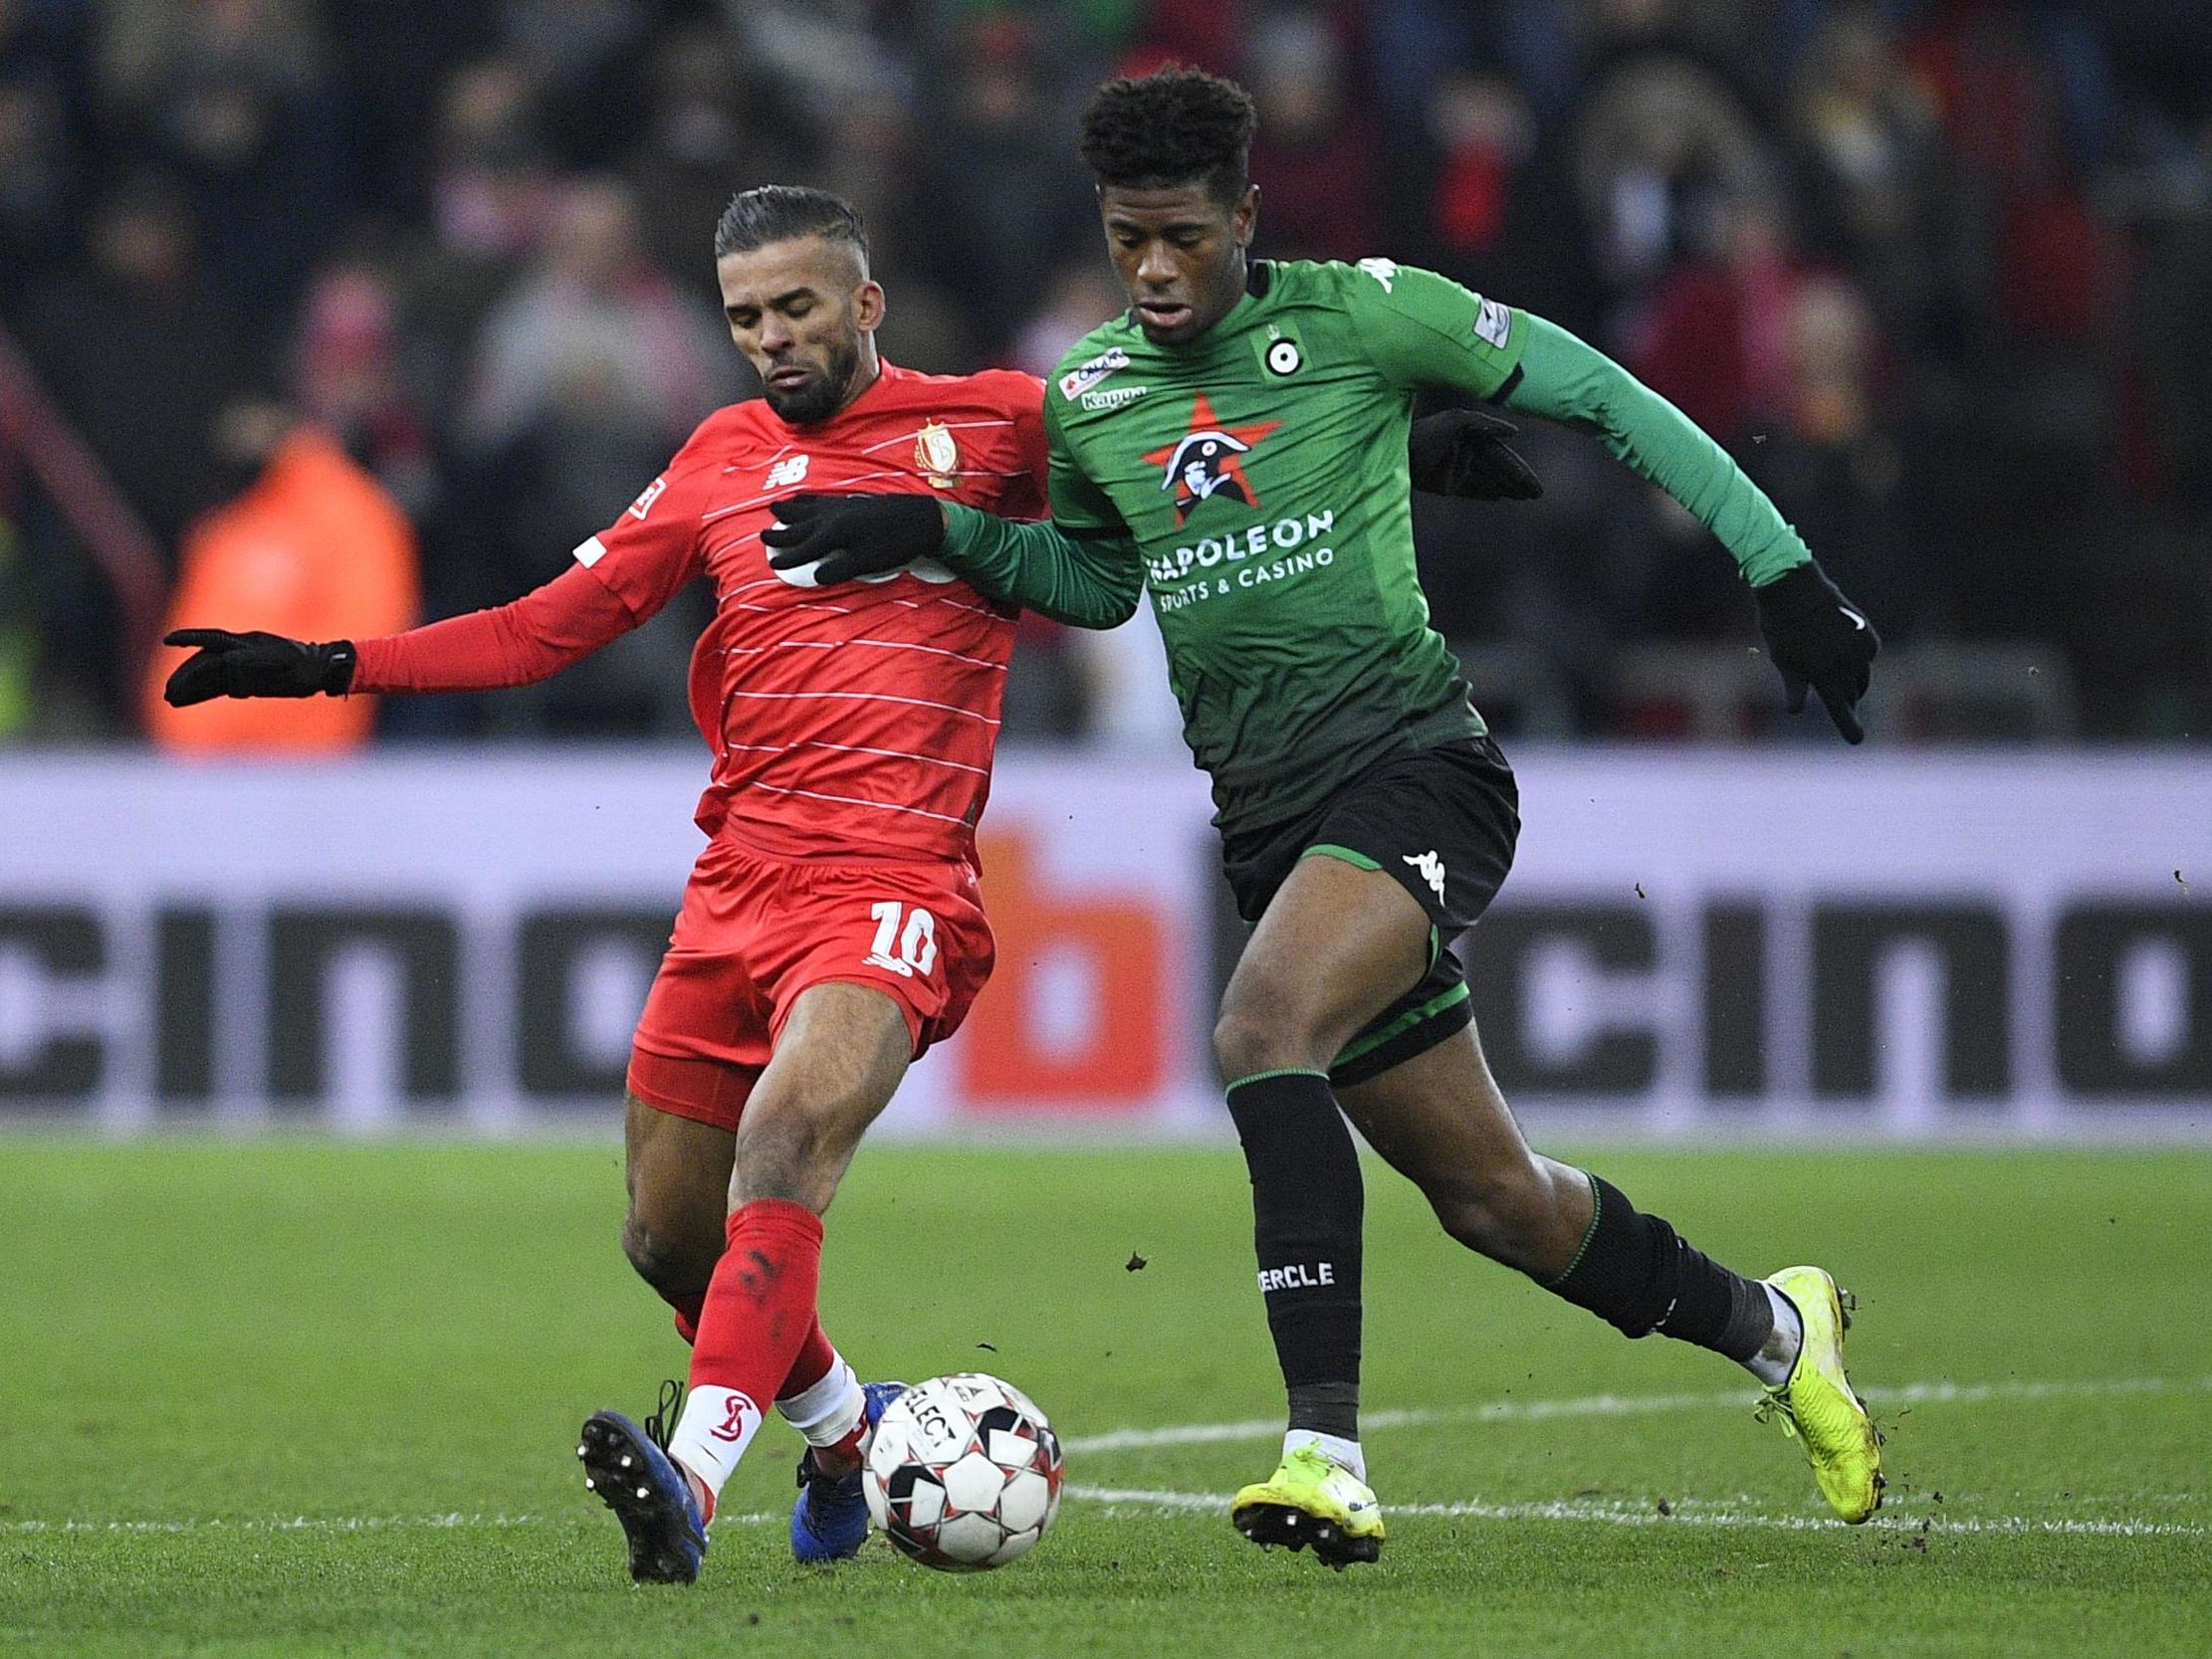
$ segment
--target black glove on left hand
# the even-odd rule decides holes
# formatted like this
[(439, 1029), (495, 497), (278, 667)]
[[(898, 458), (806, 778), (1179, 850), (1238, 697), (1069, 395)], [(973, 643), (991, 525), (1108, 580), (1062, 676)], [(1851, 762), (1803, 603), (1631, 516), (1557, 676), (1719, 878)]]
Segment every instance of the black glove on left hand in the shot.
[(1524, 460), (1504, 441), (1518, 430), (1509, 422), (1477, 410), (1452, 409), (1414, 422), (1408, 444), (1412, 488), (1424, 492), (1475, 500), (1535, 500), (1543, 494), (1541, 481)]
[(163, 698), (171, 707), (187, 707), (217, 698), (340, 696), (348, 692), (357, 663), (352, 642), (308, 643), (265, 632), (236, 633), (215, 629), (188, 629), (168, 633), (164, 645), (197, 649), (168, 676)]
[(762, 534), (773, 569), (787, 570), (819, 561), (813, 573), (815, 585), (826, 586), (899, 569), (915, 559), (936, 552), (944, 543), (945, 519), (937, 498), (918, 495), (868, 495), (836, 496), (803, 494), (775, 504), (776, 522)]
[(1852, 710), (1869, 688), (1872, 664), (1880, 647), (1879, 635), (1865, 616), (1838, 590), (1816, 563), (1808, 562), (1753, 590), (1768, 651), (1784, 683), (1789, 713), (1797, 714), (1804, 708), (1808, 686), (1820, 697), (1842, 735), (1854, 745), (1864, 741), (1864, 730)]

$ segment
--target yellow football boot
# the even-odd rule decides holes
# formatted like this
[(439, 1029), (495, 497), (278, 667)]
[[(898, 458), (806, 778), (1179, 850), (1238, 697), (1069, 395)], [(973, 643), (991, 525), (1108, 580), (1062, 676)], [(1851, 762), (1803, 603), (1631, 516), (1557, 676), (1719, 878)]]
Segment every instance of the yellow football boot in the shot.
[(1864, 1523), (1879, 1509), (1884, 1482), (1880, 1468), (1881, 1437), (1866, 1408), (1851, 1387), (1844, 1367), (1843, 1341), (1850, 1322), (1832, 1277), (1818, 1267), (1798, 1266), (1782, 1270), (1764, 1281), (1786, 1296), (1801, 1316), (1803, 1347), (1784, 1384), (1770, 1389), (1758, 1412), (1761, 1420), (1778, 1417), (1785, 1433), (1799, 1440), (1823, 1495), (1840, 1518), (1850, 1524)]
[(1386, 1533), (1382, 1512), (1373, 1491), (1350, 1470), (1328, 1458), (1313, 1441), (1289, 1451), (1270, 1480), (1241, 1488), (1232, 1499), (1231, 1521), (1240, 1534), (1264, 1548), (1282, 1544), (1294, 1552), (1311, 1547), (1317, 1558), (1339, 1571), (1351, 1563), (1377, 1561)]

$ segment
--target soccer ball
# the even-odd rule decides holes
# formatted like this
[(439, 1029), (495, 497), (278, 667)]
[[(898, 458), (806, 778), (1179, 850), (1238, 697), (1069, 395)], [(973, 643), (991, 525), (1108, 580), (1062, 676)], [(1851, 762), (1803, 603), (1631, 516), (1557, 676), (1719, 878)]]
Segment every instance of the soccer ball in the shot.
[(902, 1554), (935, 1569), (964, 1573), (999, 1567), (1030, 1550), (1058, 1512), (1063, 1460), (1058, 1439), (1041, 1410), (1020, 1390), (992, 1375), (970, 1372), (937, 1377), (911, 1387), (889, 1405), (874, 1431), (863, 1471), (863, 1488), (872, 1519)]

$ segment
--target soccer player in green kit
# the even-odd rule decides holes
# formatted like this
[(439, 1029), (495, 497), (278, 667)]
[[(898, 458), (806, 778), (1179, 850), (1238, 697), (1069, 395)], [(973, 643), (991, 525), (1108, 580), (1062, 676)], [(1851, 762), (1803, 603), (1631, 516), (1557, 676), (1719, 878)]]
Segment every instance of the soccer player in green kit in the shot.
[(1096, 175), (1107, 244), (1132, 308), (1075, 346), (1045, 389), (1053, 519), (1023, 524), (916, 497), (800, 497), (767, 534), (777, 562), (811, 562), (825, 585), (934, 555), (987, 593), (1081, 627), (1117, 626), (1150, 588), (1196, 761), (1212, 775), (1227, 879), (1252, 933), (1224, 994), (1213, 1042), (1252, 1180), (1259, 1283), (1289, 1397), (1289, 1432), (1274, 1476), (1234, 1495), (1232, 1521), (1254, 1543), (1307, 1547), (1332, 1566), (1376, 1558), (1386, 1533), (1357, 1437), (1363, 1183), (1346, 1117), (1383, 1157), (1420, 1187), (1449, 1235), (1638, 1338), (1656, 1332), (1715, 1350), (1753, 1371), (1838, 1516), (1864, 1522), (1880, 1501), (1880, 1437), (1843, 1370), (1844, 1307), (1830, 1275), (1810, 1266), (1751, 1280), (1710, 1260), (1600, 1177), (1531, 1151), (1484, 1064), (1450, 938), (1477, 920), (1507, 875), (1518, 827), (1516, 790), (1419, 590), (1410, 522), (1407, 436), (1415, 391), (1439, 386), (1588, 432), (1712, 528), (1749, 583), (1793, 713), (1813, 689), (1850, 742), (1879, 639), (1764, 496), (1702, 431), (1610, 359), (1541, 317), (1385, 259), (1346, 265), (1248, 260), (1259, 202), (1245, 169), (1254, 113), (1241, 88), (1191, 70), (1105, 85), (1084, 115), (1081, 151)]

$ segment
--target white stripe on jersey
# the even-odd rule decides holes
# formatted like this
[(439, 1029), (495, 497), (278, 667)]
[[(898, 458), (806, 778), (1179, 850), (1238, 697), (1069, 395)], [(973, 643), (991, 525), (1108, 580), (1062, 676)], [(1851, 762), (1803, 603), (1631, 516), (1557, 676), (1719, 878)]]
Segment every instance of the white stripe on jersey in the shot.
[(969, 821), (965, 817), (943, 814), (896, 804), (792, 788), (783, 788), (753, 781), (747, 787), (783, 795), (794, 796), (843, 804), (852, 804), (888, 811), (922, 816), (950, 823), (966, 825)]
[(801, 494), (848, 492), (853, 485), (875, 479), (910, 476), (902, 469), (887, 469), (831, 482), (808, 480), (806, 489), (779, 488), (746, 501), (704, 513), (700, 522), (707, 522), (784, 497)]
[(802, 647), (831, 649), (851, 645), (923, 652), (949, 658), (1001, 673), (1005, 671), (1005, 665), (944, 649), (915, 643), (857, 638), (843, 641), (779, 641), (774, 649)]
[(741, 743), (726, 743), (724, 747), (772, 754), (786, 753), (802, 746), (914, 760), (969, 772), (989, 777), (990, 768), (944, 758), (940, 756), (859, 745), (847, 745), (809, 738), (787, 745), (764, 745)]
[(891, 702), (906, 705), (932, 708), (982, 722), (995, 727), (1001, 722), (958, 707), (919, 699), (900, 697), (887, 694), (840, 692), (771, 693), (733, 691), (726, 695), (734, 699), (787, 701), (823, 699)]
[[(1015, 424), (1010, 418), (947, 423), (929, 423), (939, 425), (949, 430), (1009, 427)], [(918, 429), (868, 446), (859, 453), (870, 454), (895, 444), (915, 442), (921, 433)], [(1022, 473), (980, 475), (982, 476), (1026, 476)]]

